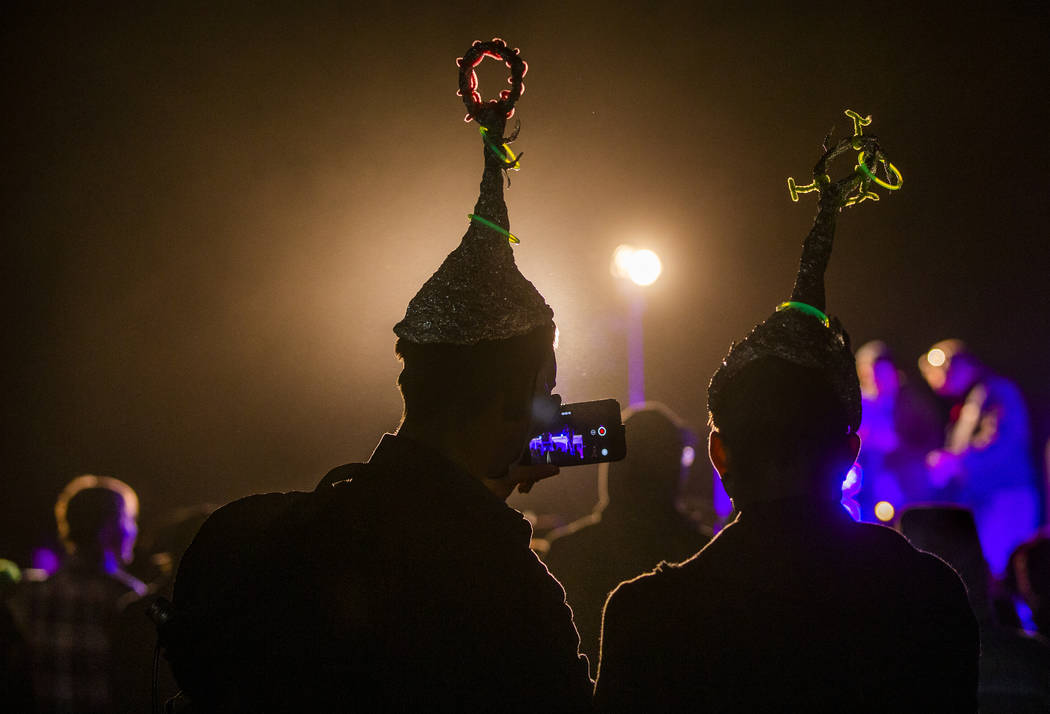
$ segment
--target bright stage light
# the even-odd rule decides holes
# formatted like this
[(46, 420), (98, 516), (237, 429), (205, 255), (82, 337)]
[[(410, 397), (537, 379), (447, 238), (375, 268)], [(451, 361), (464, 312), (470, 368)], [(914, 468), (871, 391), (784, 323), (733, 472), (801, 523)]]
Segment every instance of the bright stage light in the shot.
[(662, 272), (662, 263), (657, 254), (648, 249), (638, 249), (629, 245), (620, 245), (614, 251), (611, 269), (612, 274), (616, 277), (629, 279), (640, 287), (650, 285), (656, 281)]
[(894, 506), (887, 501), (880, 501), (875, 506), (874, 511), (876, 516), (880, 521), (887, 522), (891, 521), (894, 518), (895, 512)]
[(628, 278), (628, 267), (632, 256), (636, 250), (633, 246), (625, 245), (620, 245), (614, 251), (610, 270), (613, 276), (619, 278)]
[(934, 348), (929, 351), (926, 358), (929, 364), (934, 367), (942, 367), (946, 361), (946, 355), (944, 351), (938, 348)]
[(643, 249), (634, 252), (631, 258), (628, 269), (628, 277), (636, 284), (642, 286), (650, 285), (656, 281), (662, 272), (662, 264), (659, 257), (652, 251), (647, 249)]

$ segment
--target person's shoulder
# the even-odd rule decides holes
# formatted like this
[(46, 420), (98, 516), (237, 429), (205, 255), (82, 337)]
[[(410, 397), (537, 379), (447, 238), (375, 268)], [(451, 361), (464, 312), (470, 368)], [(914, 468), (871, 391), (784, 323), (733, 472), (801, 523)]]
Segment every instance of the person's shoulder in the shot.
[(968, 609), (965, 586), (956, 571), (947, 563), (936, 555), (916, 548), (899, 532), (889, 527), (866, 523), (858, 523), (853, 527), (866, 538), (867, 553), (893, 564), (894, 568), (882, 570), (887, 576), (893, 573), (906, 580), (909, 588), (925, 589), (929, 596), (938, 596)]
[(687, 573), (687, 566), (693, 559), (680, 563), (661, 562), (651, 570), (622, 582), (613, 589), (607, 599), (607, 607), (615, 601), (618, 608), (626, 610), (642, 612), (660, 612), (659, 604), (669, 599), (681, 596), (682, 582)]
[(235, 500), (217, 509), (205, 520), (182, 559), (175, 583), (176, 596), (187, 582), (195, 580), (197, 576), (207, 577), (225, 571), (231, 566), (250, 559), (262, 542), (265, 536), (287, 513), (310, 498), (310, 494), (301, 492), (275, 492), (262, 494), (255, 494)]

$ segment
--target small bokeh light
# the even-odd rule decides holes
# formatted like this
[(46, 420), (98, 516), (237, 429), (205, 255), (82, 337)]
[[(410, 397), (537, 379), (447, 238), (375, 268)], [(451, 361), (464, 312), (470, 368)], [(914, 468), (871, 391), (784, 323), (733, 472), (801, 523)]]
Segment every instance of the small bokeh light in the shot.
[(875, 505), (874, 510), (875, 515), (881, 522), (889, 522), (894, 518), (895, 510), (892, 504), (887, 501), (880, 501)]
[(688, 468), (695, 462), (695, 449), (691, 446), (686, 445), (682, 450), (681, 463), (682, 467)]
[(940, 367), (944, 365), (946, 361), (946, 355), (944, 351), (938, 348), (934, 348), (928, 352), (926, 358), (929, 364), (934, 367)]
[(611, 268), (612, 274), (617, 277), (629, 279), (637, 285), (646, 286), (653, 284), (659, 277), (662, 272), (662, 262), (656, 253), (648, 249), (638, 249), (629, 245), (620, 245), (614, 251)]

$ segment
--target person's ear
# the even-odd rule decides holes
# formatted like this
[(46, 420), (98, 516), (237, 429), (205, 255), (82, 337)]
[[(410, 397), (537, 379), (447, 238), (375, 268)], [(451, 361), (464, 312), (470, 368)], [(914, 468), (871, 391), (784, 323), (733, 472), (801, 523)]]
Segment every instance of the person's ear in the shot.
[(724, 489), (731, 499), (734, 497), (734, 485), (730, 471), (730, 456), (720, 435), (717, 431), (711, 431), (709, 438), (709, 457), (720, 478)]
[(856, 432), (848, 434), (847, 446), (850, 457), (850, 462), (851, 466), (856, 461), (861, 449), (861, 439)]
[(709, 456), (712, 464), (721, 477), (727, 474), (729, 469), (729, 456), (727, 452), (723, 441), (720, 435), (717, 431), (712, 431), (709, 437)]

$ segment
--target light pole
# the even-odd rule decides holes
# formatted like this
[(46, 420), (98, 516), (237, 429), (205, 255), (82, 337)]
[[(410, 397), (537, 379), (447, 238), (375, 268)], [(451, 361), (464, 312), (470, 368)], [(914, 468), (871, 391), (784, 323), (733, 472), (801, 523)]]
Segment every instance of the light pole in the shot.
[(644, 288), (654, 283), (659, 277), (662, 271), (662, 264), (658, 255), (650, 249), (641, 249), (628, 245), (620, 245), (614, 252), (612, 260), (611, 271), (615, 277), (627, 280), (634, 284), (630, 287), (627, 329), (628, 369), (628, 405), (634, 405), (645, 401), (643, 317), (645, 310), (645, 301)]

